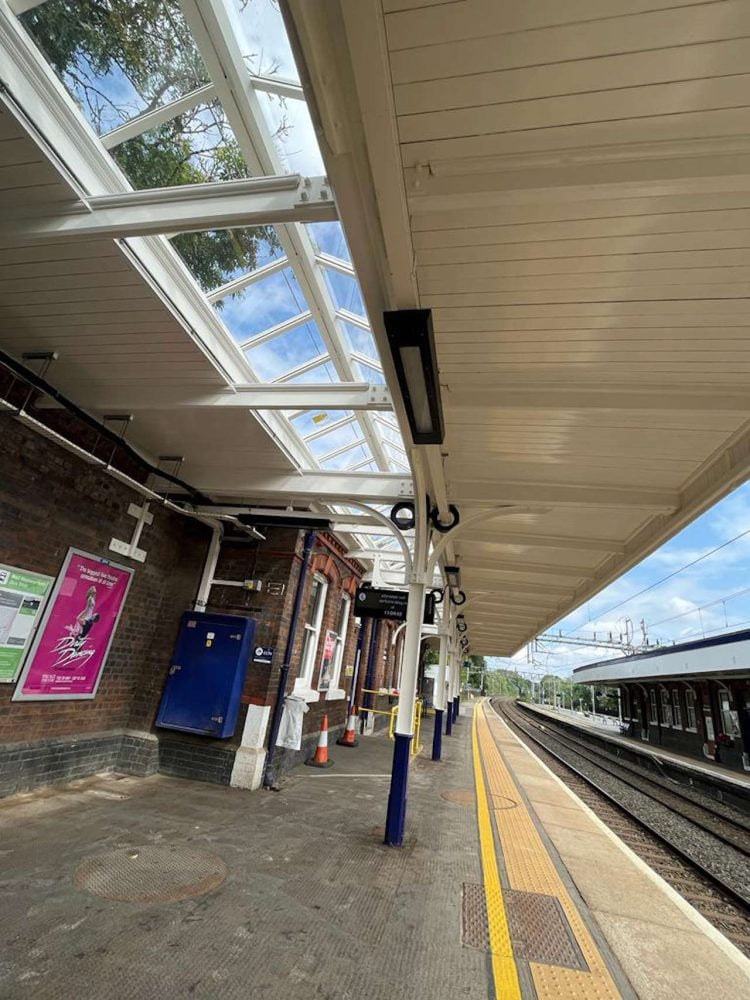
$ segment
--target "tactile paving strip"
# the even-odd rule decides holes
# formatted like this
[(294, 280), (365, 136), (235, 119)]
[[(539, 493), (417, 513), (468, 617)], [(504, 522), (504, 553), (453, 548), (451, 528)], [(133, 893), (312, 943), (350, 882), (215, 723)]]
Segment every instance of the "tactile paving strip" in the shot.
[(464, 883), (462, 897), (462, 944), (466, 947), (474, 948), (478, 950), (489, 951), (490, 943), (485, 891), (483, 885), (474, 883)]
[(504, 894), (507, 910), (511, 937), (516, 955), (531, 962), (560, 966), (588, 972), (588, 968), (576, 943), (567, 919), (558, 900), (554, 897), (542, 894), (507, 890)]
[[(602, 956), (574, 902), (571, 898), (543, 842), (527, 808), (523, 807), (519, 791), (507, 767), (498, 745), (504, 734), (499, 722), (488, 716), (482, 704), (477, 707), (475, 719), (475, 738), (481, 749), (489, 796), (518, 801), (519, 807), (514, 809), (492, 808), (493, 815), (510, 889), (524, 893), (554, 896), (559, 902), (585, 963), (574, 966), (551, 965), (537, 960), (529, 963), (538, 1000), (558, 1000), (562, 997), (574, 997), (578, 1000), (615, 1000), (621, 996)], [(510, 919), (505, 904), (508, 889), (502, 888), (498, 911), (507, 923), (507, 937), (512, 945)], [(488, 912), (493, 911), (493, 899), (488, 894)]]
[(129, 902), (172, 902), (203, 894), (220, 885), (227, 877), (227, 867), (221, 858), (212, 852), (200, 848), (181, 846), (146, 846), (117, 850), (85, 859), (76, 870), (74, 877), (75, 887), (110, 900)]

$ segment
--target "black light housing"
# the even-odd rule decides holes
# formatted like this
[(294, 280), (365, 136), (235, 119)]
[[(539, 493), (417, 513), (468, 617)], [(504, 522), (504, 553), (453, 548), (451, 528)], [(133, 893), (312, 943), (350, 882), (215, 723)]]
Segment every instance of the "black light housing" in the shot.
[(444, 439), (444, 426), (439, 384), (437, 360), (432, 323), (431, 310), (421, 309), (410, 309), (384, 312), (385, 328), (414, 444), (419, 445), (441, 445)]

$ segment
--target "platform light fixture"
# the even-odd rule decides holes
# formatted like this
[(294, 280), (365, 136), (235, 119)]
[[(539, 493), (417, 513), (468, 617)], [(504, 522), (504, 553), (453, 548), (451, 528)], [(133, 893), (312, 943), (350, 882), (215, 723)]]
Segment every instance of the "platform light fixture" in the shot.
[(384, 312), (384, 324), (414, 444), (419, 445), (441, 445), (444, 439), (444, 427), (431, 310), (423, 309), (405, 309)]
[(445, 577), (447, 582), (447, 586), (452, 589), (460, 590), (460, 568), (456, 566), (446, 566), (444, 569)]

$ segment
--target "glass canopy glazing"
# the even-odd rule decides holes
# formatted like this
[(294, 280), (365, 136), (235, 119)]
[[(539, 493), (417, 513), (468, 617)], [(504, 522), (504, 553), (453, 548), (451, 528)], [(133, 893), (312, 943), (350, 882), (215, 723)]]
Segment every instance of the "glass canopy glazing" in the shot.
[[(112, 156), (134, 189), (150, 189), (288, 173), (319, 177), (325, 170), (282, 16), (274, 0), (144, 0), (136, 5), (128, 0), (45, 0), (20, 15), (20, 19), (99, 138), (103, 156)], [(344, 233), (338, 221), (165, 234), (209, 300), (250, 383), (322, 385), (358, 382), (384, 384), (384, 376)], [(389, 412), (323, 410), (281, 411), (305, 464), (312, 455), (318, 469), (409, 473), (408, 461), (395, 418)], [(241, 109), (217, 66), (232, 64), (242, 86)], [(218, 16), (215, 23), (229, 25), (226, 36), (216, 40), (199, 15), (204, 5)], [(367, 548), (391, 547), (386, 535), (368, 537)]]

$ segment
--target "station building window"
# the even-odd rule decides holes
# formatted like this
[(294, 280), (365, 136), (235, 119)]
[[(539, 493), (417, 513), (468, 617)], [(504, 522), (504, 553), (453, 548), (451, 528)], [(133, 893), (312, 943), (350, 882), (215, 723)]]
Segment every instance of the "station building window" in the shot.
[(316, 653), (318, 646), (328, 583), (322, 575), (316, 573), (313, 578), (304, 625), (304, 634), (299, 674), (295, 682), (295, 690), (311, 689)]
[(661, 689), (660, 693), (661, 703), (661, 721), (666, 726), (672, 726), (672, 709), (669, 697), (669, 692), (665, 689)]
[(624, 687), (620, 688), (621, 694), (621, 700), (622, 716), (623, 720), (630, 720), (631, 718), (630, 695), (628, 689)]
[(342, 593), (339, 607), (333, 663), (331, 682), (331, 689), (328, 694), (329, 698), (339, 696), (339, 684), (346, 645), (348, 624), (350, 615), (351, 601), (348, 595)]
[(649, 722), (654, 725), (658, 725), (657, 703), (655, 690), (651, 688), (649, 695)]
[(679, 691), (677, 688), (673, 688), (671, 693), (672, 695), (672, 713), (673, 719), (672, 724), (674, 728), (682, 728), (682, 717)]
[(722, 728), (725, 734), (734, 739), (740, 736), (738, 713), (731, 708), (730, 694), (725, 691), (719, 691), (719, 700), (722, 723)]
[(691, 731), (697, 731), (697, 721), (695, 703), (695, 692), (691, 689), (687, 689), (685, 693), (686, 715), (686, 728)]

